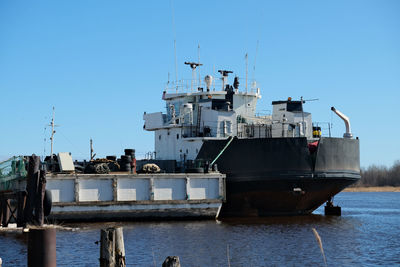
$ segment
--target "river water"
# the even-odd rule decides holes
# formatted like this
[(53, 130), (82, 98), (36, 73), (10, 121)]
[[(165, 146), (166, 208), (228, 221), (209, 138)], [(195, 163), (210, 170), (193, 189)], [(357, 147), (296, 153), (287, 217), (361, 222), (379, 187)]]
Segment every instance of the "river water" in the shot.
[[(328, 266), (400, 266), (400, 193), (382, 192), (343, 192), (336, 196), (334, 202), (342, 207), (342, 217), (324, 217), (322, 206), (310, 216), (292, 217), (274, 217), (258, 219), (231, 219), (223, 222), (209, 221), (200, 221), (119, 223), (124, 229), (124, 234), (127, 266), (161, 266), (165, 258), (170, 255), (179, 255), (182, 266), (229, 266), (325, 266), (324, 260), (312, 229), (316, 228), (321, 238)], [(100, 229), (116, 224), (82, 224), (68, 225), (80, 228), (75, 231), (57, 230), (57, 266), (99, 266), (99, 245), (94, 243), (100, 238)], [(27, 245), (26, 236), (19, 233), (0, 233), (0, 256), (3, 260), (3, 267), (14, 266), (26, 266)]]

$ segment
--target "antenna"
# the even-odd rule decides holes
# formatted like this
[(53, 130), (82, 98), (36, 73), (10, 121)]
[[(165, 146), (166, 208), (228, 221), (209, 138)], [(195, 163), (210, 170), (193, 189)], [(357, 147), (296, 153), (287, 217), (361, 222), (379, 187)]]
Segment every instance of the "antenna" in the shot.
[(176, 43), (176, 33), (175, 28), (174, 15), (174, 11), (173, 4), (172, 0), (170, 2), (171, 7), (172, 19), (172, 24), (174, 39), (174, 52), (175, 70), (175, 78), (176, 92), (178, 92), (178, 76), (177, 71), (178, 73), (177, 66), (177, 60)]
[(253, 71), (253, 78), (252, 76), (253, 83), (255, 80), (255, 74), (256, 66), (256, 62), (258, 51), (259, 44), (259, 40), (257, 40), (256, 51), (254, 62)]
[[(213, 79), (212, 88), (213, 86), (213, 91), (215, 91), (215, 82)], [(213, 64), (213, 76), (215, 73), (215, 64)]]
[(176, 88), (176, 92), (178, 92), (178, 76), (177, 71), (178, 73), (177, 66), (177, 60), (176, 45), (176, 40), (174, 40), (174, 49), (175, 65), (175, 80)]
[[(198, 44), (198, 61), (199, 67), (200, 65), (200, 44)], [(198, 87), (201, 87), (201, 79), (200, 68), (199, 69), (198, 73), (199, 71), (199, 83)]]
[(248, 91), (248, 55), (246, 52), (245, 56), (246, 66), (246, 82), (245, 86), (246, 90), (246, 94)]
[(303, 103), (313, 101), (317, 101), (320, 99), (316, 98), (315, 99), (311, 99), (303, 100), (305, 102)]
[(305, 126), (304, 117), (303, 102), (304, 104), (303, 96), (301, 96), (301, 102), (302, 118), (302, 123), (303, 131), (304, 135), (306, 135), (305, 130), (306, 130)]

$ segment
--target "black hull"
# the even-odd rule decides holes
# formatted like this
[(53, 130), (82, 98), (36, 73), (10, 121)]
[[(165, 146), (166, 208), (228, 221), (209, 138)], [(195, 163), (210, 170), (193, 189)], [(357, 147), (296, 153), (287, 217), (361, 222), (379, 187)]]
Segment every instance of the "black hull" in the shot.
[[(262, 138), (260, 139), (236, 139), (229, 145), (216, 162), (219, 170), (227, 175), (226, 186), (227, 201), (222, 207), (220, 216), (256, 216), (309, 214), (346, 187), (360, 180), (359, 151), (359, 140), (335, 138), (321, 138), (316, 152), (310, 154), (306, 138)], [(200, 151), (198, 158), (213, 160), (225, 146), (228, 141), (215, 140), (205, 142)]]
[(289, 178), (280, 178), (264, 181), (227, 182), (227, 201), (223, 206), (221, 210), (220, 216), (257, 216), (280, 215), (296, 215), (309, 214), (320, 206), (329, 199), (357, 180), (353, 178), (328, 178), (324, 179), (302, 178), (297, 179)]

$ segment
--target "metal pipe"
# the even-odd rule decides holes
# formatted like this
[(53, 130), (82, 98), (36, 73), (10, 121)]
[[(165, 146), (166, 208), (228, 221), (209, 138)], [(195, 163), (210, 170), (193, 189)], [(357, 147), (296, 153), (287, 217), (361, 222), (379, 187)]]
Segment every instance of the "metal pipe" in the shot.
[(343, 136), (345, 138), (352, 138), (353, 136), (351, 132), (350, 121), (348, 117), (339, 111), (337, 110), (333, 107), (331, 107), (331, 110), (335, 113), (344, 121), (346, 129), (346, 131)]

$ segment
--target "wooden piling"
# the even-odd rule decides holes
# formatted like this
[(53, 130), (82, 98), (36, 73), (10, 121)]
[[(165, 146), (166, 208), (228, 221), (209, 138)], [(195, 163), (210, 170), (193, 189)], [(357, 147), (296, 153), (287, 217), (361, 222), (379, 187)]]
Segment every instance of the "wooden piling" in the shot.
[(25, 220), (24, 219), (24, 210), (26, 199), (26, 192), (24, 191), (21, 191), (17, 192), (17, 226), (19, 227), (23, 227), (24, 225)]
[(115, 258), (116, 266), (119, 267), (126, 267), (125, 250), (124, 246), (123, 229), (122, 227), (119, 227), (115, 228)]
[(100, 267), (114, 267), (115, 265), (115, 229), (111, 228), (107, 228), (109, 229), (103, 229), (101, 230), (100, 245)]
[(7, 227), (10, 215), (9, 208), (10, 203), (10, 199), (9, 199), (3, 195), (1, 198), (1, 204), (2, 216), (1, 224), (3, 227)]
[(40, 172), (37, 189), (36, 195), (35, 200), (36, 198), (35, 207), (35, 221), (37, 225), (42, 226), (44, 222), (44, 210), (43, 203), (46, 187), (46, 174), (44, 170), (40, 170)]
[(126, 267), (125, 253), (123, 233), (123, 227), (117, 227), (115, 228), (109, 228), (101, 230), (100, 239), (100, 267)]
[(39, 266), (44, 267), (56, 267), (56, 228), (30, 228), (28, 238), (28, 267), (35, 267)]
[(162, 267), (181, 267), (179, 257), (177, 256), (168, 256), (165, 260), (162, 265)]
[(37, 190), (39, 180), (39, 176), (40, 158), (37, 156), (33, 154), (29, 159), (29, 165), (27, 177), (27, 187), (26, 185), (27, 192), (27, 196), (26, 205), (24, 210), (24, 214), (25, 222), (30, 223), (34, 222), (33, 221), (33, 211), (35, 207)]

